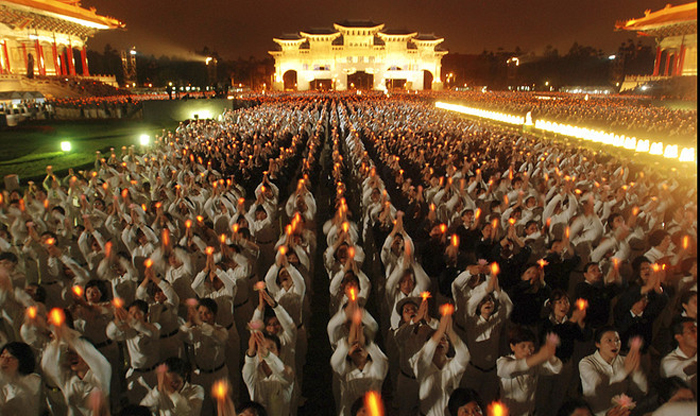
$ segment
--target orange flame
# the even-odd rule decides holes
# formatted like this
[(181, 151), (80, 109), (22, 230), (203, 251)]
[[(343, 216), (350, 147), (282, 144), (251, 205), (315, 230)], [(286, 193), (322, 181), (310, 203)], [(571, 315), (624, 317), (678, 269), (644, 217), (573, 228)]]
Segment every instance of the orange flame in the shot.
[(657, 272), (661, 270), (661, 268), (659, 264), (655, 263), (651, 265), (652, 270), (655, 272)]
[(685, 235), (682, 240), (682, 247), (684, 250), (688, 248), (689, 247), (690, 237), (687, 235)]
[(212, 394), (217, 400), (221, 401), (225, 400), (225, 399), (228, 394), (228, 385), (224, 381), (220, 380), (216, 382), (215, 382), (212, 387)]
[(243, 204), (245, 203), (245, 200), (242, 196), (240, 199), (239, 197), (238, 203), (242, 205)]
[(49, 322), (55, 326), (61, 326), (65, 321), (65, 315), (63, 310), (59, 308), (52, 308), (49, 314)]
[(56, 242), (57, 241), (53, 238), (47, 238), (46, 243), (48, 245), (54, 245)]
[(185, 221), (185, 227), (189, 229), (192, 225), (192, 221), (189, 219)]
[(431, 297), (431, 295), (429, 291), (423, 291), (425, 292), (421, 292), (420, 296), (424, 301)]
[(564, 234), (565, 234), (565, 238), (568, 239), (569, 239), (570, 235), (570, 227), (567, 226), (565, 229)]
[(502, 403), (497, 401), (492, 403), (488, 406), (487, 413), (488, 416), (508, 416), (509, 412), (508, 413), (508, 408)]
[(637, 216), (639, 213), (640, 209), (636, 206), (632, 208), (632, 214), (633, 216)]
[(482, 212), (481, 208), (477, 208), (474, 212), (475, 219), (478, 219), (480, 216)]
[[(48, 209), (49, 205), (49, 201), (50, 200), (46, 199), (43, 201), (43, 205), (45, 209)], [(2, 203), (2, 202), (1, 198), (2, 198), (0, 195), (0, 203)]]
[(491, 223), (491, 224), (493, 228), (497, 228), (498, 224), (498, 219), (496, 218), (494, 218)]
[(127, 198), (128, 194), (128, 189), (123, 189), (121, 192), (122, 199), (123, 198)]
[(500, 272), (500, 268), (498, 263), (497, 262), (493, 262), (490, 267), (491, 271), (491, 274), (494, 276), (498, 275)]
[(447, 225), (445, 224), (440, 224), (440, 232), (444, 234), (447, 230)]
[(542, 259), (539, 259), (537, 262), (537, 263), (542, 269), (548, 264), (546, 260)]
[(580, 298), (575, 301), (577, 309), (582, 310), (586, 310), (588, 307), (588, 301), (585, 299)]
[(210, 246), (207, 246), (205, 250), (205, 253), (208, 255), (212, 255), (214, 252), (214, 247)]
[(144, 262), (144, 265), (147, 269), (152, 267), (153, 263), (153, 260), (151, 258), (147, 258)]
[(31, 319), (35, 319), (37, 315), (37, 307), (35, 306), (31, 306), (27, 308), (27, 316)]
[(516, 222), (515, 218), (509, 218), (508, 222), (512, 227)]
[(451, 315), (454, 313), (455, 307), (450, 303), (446, 303), (440, 306), (440, 314), (443, 316)]
[(354, 302), (355, 301), (357, 300), (357, 296), (356, 289), (353, 285), (353, 287), (350, 287), (349, 290), (350, 300)]
[(451, 238), (451, 242), (454, 247), (458, 247), (459, 245), (459, 237), (457, 234), (453, 234)]
[(78, 285), (76, 285), (72, 287), (72, 291), (76, 296), (81, 297), (83, 296), (84, 291), (82, 287)]
[(160, 202), (156, 202), (155, 207), (157, 208), (155, 209), (160, 209), (162, 207), (162, 203)]
[(370, 416), (384, 416), (384, 410), (383, 405), (380, 394), (374, 391), (368, 391), (365, 395), (365, 406)]
[(614, 269), (617, 270), (619, 269), (619, 259), (615, 257), (612, 258)]
[(238, 233), (239, 226), (238, 224), (234, 224), (232, 227), (232, 231), (235, 233)]
[(551, 217), (548, 217), (546, 220), (546, 224), (547, 228), (549, 228), (551, 224)]
[(347, 252), (348, 254), (348, 259), (354, 259), (356, 254), (355, 247), (349, 247)]
[(287, 252), (287, 247), (283, 245), (279, 247), (279, 251), (281, 255), (285, 255)]
[(109, 241), (105, 243), (105, 256), (108, 257), (110, 256), (112, 247), (112, 243), (113, 242)]
[(162, 232), (162, 239), (163, 243), (165, 246), (169, 246), (170, 242), (170, 234), (168, 228), (164, 228)]
[(223, 244), (227, 243), (226, 242), (226, 236), (225, 234), (221, 234), (219, 238), (220, 242)]
[(347, 233), (349, 229), (349, 225), (348, 222), (343, 222), (341, 226), (343, 231), (346, 233)]
[(201, 223), (202, 221), (203, 223), (204, 217), (200, 215), (199, 215), (197, 216), (196, 217), (197, 221)]
[(123, 308), (124, 304), (124, 300), (118, 297), (115, 297), (112, 302), (113, 306), (116, 308)]
[(142, 204), (141, 206), (144, 212), (147, 212), (147, 208), (146, 204)]

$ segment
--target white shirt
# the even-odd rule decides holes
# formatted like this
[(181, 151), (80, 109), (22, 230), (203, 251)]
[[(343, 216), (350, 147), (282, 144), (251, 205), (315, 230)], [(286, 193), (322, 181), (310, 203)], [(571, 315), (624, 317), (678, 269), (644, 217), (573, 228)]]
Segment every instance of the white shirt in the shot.
[(510, 415), (514, 416), (529, 415), (533, 413), (535, 405), (535, 395), (537, 388), (537, 382), (540, 374), (546, 375), (557, 374), (562, 370), (562, 363), (558, 358), (554, 357), (552, 361), (547, 361), (535, 367), (528, 367), (525, 358), (517, 360), (513, 354), (507, 356), (501, 357), (497, 360), (497, 373), (500, 379), (501, 391), (501, 399), (508, 408)]
[(630, 382), (633, 383), (643, 392), (647, 392), (647, 380), (643, 372), (639, 369), (630, 374), (626, 373), (624, 367), (624, 357), (620, 355), (616, 356), (610, 365), (605, 361), (597, 350), (595, 353), (583, 358), (579, 363), (579, 369), (582, 385), (584, 397), (589, 404), (596, 415), (604, 415), (612, 406), (611, 400), (615, 396), (624, 393), (628, 393)]
[(197, 416), (201, 414), (201, 408), (204, 397), (204, 390), (202, 386), (190, 384), (186, 381), (182, 388), (178, 391), (168, 394), (169, 393), (159, 391), (157, 387), (149, 391), (149, 392), (139, 404), (147, 407), (153, 412), (161, 416)]
[(442, 370), (433, 363), (433, 358), (439, 343), (431, 338), (424, 345), (410, 360), (420, 386), (419, 388), (420, 408), (422, 413), (427, 416), (444, 416), (450, 394), (457, 388), (468, 363), (470, 359), (470, 354), (465, 344), (459, 339), (454, 344), (455, 356), (448, 359)]
[(248, 389), (251, 399), (263, 405), (269, 415), (290, 416), (290, 406), (292, 395), (294, 375), (290, 368), (284, 365), (280, 359), (275, 354), (269, 353), (264, 359), (272, 373), (267, 377), (257, 356), (251, 357), (245, 354), (245, 363), (242, 370), (243, 379)]
[(662, 359), (660, 372), (662, 377), (666, 378), (676, 376), (685, 381), (689, 381), (696, 374), (691, 374), (689, 375), (684, 372), (684, 368), (694, 363), (697, 365), (697, 353), (691, 357), (689, 357), (678, 347)]

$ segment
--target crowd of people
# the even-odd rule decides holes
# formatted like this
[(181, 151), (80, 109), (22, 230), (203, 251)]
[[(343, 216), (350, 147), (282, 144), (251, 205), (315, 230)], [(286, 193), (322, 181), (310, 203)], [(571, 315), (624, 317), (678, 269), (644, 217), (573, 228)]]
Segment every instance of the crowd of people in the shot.
[[(688, 140), (697, 136), (697, 110), (683, 109), (672, 109), (662, 106), (652, 105), (648, 97), (595, 95), (558, 93), (545, 93), (498, 91), (483, 92), (468, 91), (464, 92), (449, 92), (450, 99), (464, 102), (479, 108), (524, 116), (530, 111), (533, 118), (586, 127), (647, 139), (671, 138)], [(445, 94), (440, 94), (443, 100)]]
[[(255, 107), (226, 112), (220, 120), (191, 121), (161, 135), (147, 153), (137, 154), (133, 148), (96, 155), (94, 168), (60, 178), (49, 166), (43, 183), (3, 193), (0, 202), (0, 414), (122, 415), (295, 415), (303, 412), (306, 367), (330, 364), (334, 409), (324, 414), (352, 415), (369, 414), (374, 405), (367, 395), (376, 391), (388, 415), (486, 415), (487, 406), (505, 406), (511, 415), (682, 415), (696, 412), (697, 342), (697, 188), (694, 181), (664, 177), (651, 166), (473, 121), (406, 97), (351, 93), (268, 96)], [(311, 316), (327, 316), (326, 339), (313, 339), (310, 335)], [(327, 343), (332, 351), (329, 363), (319, 364), (310, 344)]]

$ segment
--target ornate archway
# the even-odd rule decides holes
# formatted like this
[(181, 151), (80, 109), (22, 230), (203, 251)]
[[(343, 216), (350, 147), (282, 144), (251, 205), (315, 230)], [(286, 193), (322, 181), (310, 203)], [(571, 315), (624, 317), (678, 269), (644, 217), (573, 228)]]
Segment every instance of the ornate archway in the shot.
[(297, 71), (295, 70), (288, 70), (283, 74), (284, 90), (297, 90)]

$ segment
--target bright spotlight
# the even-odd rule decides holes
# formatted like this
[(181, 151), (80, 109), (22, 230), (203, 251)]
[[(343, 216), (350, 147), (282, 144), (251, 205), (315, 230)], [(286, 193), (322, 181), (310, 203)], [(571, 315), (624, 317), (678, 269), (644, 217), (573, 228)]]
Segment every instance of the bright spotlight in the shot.
[(150, 138), (149, 135), (145, 134), (142, 134), (139, 138), (140, 145), (144, 146), (148, 146), (150, 142)]
[(72, 146), (70, 142), (68, 141), (62, 141), (60, 144), (61, 151), (65, 152), (69, 152), (72, 150)]

